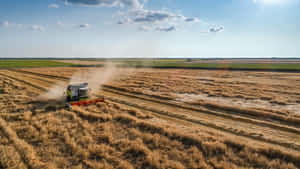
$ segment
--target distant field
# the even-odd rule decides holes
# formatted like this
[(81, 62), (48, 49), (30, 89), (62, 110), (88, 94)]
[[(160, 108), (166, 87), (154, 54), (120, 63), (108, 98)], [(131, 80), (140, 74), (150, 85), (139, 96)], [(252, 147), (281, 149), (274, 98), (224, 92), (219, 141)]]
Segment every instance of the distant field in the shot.
[[(112, 62), (184, 62), (188, 60), (189, 59), (183, 59), (185, 58), (180, 59), (166, 58), (112, 58), (110, 59), (76, 59), (74, 60), (81, 61), (98, 61), (103, 62), (107, 61)], [(67, 60), (64, 61), (71, 61), (67, 59)]]
[(121, 65), (128, 66), (144, 67), (165, 68), (186, 68), (213, 69), (219, 69), (238, 70), (292, 70), (300, 70), (300, 64), (276, 63), (272, 63), (268, 64), (264, 63), (260, 64), (260, 63), (213, 63), (186, 63), (188, 62), (182, 63), (170, 63), (155, 62), (151, 63), (141, 63), (143, 64), (137, 63), (126, 63)]
[(0, 68), (14, 68), (31, 67), (51, 67), (68, 66), (75, 66), (76, 64), (60, 62), (49, 60), (32, 60), (26, 59), (22, 60), (16, 59), (18, 60), (0, 60)]
[(56, 60), (54, 61), (65, 63), (69, 63), (82, 65), (97, 66), (102, 66), (106, 63), (112, 63), (116, 65), (123, 66), (153, 66), (157, 64), (167, 64), (165, 65), (172, 63), (174, 64), (179, 63), (183, 63), (187, 61), (187, 59), (80, 59), (72, 60)]
[(118, 62), (119, 66), (132, 67), (141, 67), (164, 68), (182, 68), (203, 69), (210, 69), (245, 70), (262, 70), (295, 71), (299, 71), (300, 69), (300, 62), (288, 62), (285, 60), (280, 61), (280, 60), (273, 61), (259, 60), (249, 60), (249, 62), (244, 61), (234, 60), (230, 59), (232, 60), (225, 60), (222, 62), (212, 60), (208, 62), (206, 61), (208, 60), (195, 60), (191, 61), (183, 60), (142, 60), (128, 61)]
[(138, 67), (161, 68), (176, 68), (199, 69), (211, 69), (234, 70), (260, 70), (283, 71), (300, 71), (300, 60), (276, 59), (230, 59), (216, 60), (194, 59), (191, 60), (187, 59), (93, 59), (95, 60), (90, 59), (50, 60), (43, 60), (17, 59), (11, 60), (0, 60), (0, 68), (8, 68), (43, 67), (59, 67), (63, 66), (67, 67), (72, 66), (87, 67), (91, 66), (96, 67), (102, 67), (105, 63), (110, 62), (114, 64), (119, 67)]

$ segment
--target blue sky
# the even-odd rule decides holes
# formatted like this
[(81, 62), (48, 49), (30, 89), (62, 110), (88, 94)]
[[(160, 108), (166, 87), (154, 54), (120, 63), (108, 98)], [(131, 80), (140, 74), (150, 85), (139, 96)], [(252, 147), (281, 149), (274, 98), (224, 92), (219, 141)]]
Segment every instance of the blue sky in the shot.
[(300, 35), (299, 31), (300, 23), (300, 0), (294, 0), (162, 0), (25, 0), (2, 0), (0, 4), (0, 57), (177, 57), (235, 57), (252, 56), (256, 57), (275, 56), (287, 57), (294, 56), (300, 56)]

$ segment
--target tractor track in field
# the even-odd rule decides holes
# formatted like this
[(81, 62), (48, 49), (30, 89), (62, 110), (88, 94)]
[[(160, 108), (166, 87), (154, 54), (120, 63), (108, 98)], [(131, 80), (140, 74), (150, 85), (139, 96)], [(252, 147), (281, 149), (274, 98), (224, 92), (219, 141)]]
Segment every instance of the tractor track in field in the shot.
[(46, 89), (41, 87), (37, 85), (35, 85), (31, 83), (21, 79), (16, 78), (12, 76), (10, 76), (6, 74), (4, 74), (0, 72), (0, 75), (6, 77), (8, 77), (10, 79), (23, 83), (31, 87), (38, 89), (42, 91), (48, 91)]
[[(46, 162), (42, 161), (42, 155), (38, 153), (37, 148), (35, 144), (31, 144), (29, 139), (24, 137), (17, 134), (19, 129), (15, 127), (19, 125), (12, 122), (8, 122), (2, 118), (9, 114), (1, 115), (0, 120), (0, 134), (4, 134), (12, 143), (11, 148), (19, 155), (13, 158), (20, 158), (20, 165), (23, 168), (33, 169), (40, 168), (48, 168), (55, 169), (56, 167), (50, 162)], [(59, 116), (55, 113), (53, 117), (57, 121), (61, 121), (61, 116), (71, 117), (80, 127), (79, 128), (80, 130), (85, 129), (85, 135), (92, 137), (95, 142), (95, 135), (91, 136), (91, 131), (87, 130), (83, 123), (87, 119), (92, 117), (99, 120), (99, 115), (93, 113), (89, 114), (89, 117), (86, 117), (86, 115), (80, 112), (75, 112), (64, 110), (59, 114)], [(76, 142), (73, 135), (70, 135), (67, 128), (60, 128), (60, 134), (64, 136), (63, 140), (66, 146), (70, 148), (70, 151), (75, 152), (84, 152), (84, 148)], [(47, 91), (47, 89), (43, 87), (37, 85), (31, 82), (27, 82), (26, 80), (22, 80), (7, 74), (7, 72), (4, 74), (0, 72), (0, 77), (5, 77), (3, 78), (9, 79), (13, 82), (20, 82), (30, 86), (30, 87), (39, 89), (38, 91)], [(30, 119), (27, 127), (31, 126), (33, 128), (37, 131), (47, 131), (43, 126), (36, 124), (37, 121), (33, 121)], [(15, 118), (23, 118), (23, 113), (19, 114), (13, 114)], [(9, 160), (12, 157), (5, 156), (1, 159)], [(88, 166), (85, 160), (82, 160), (83, 165)], [(0, 149), (0, 153), (6, 150)], [(88, 124), (90, 130), (92, 125)], [(35, 79), (39, 79), (34, 77), (33, 77)], [(34, 92), (37, 92), (35, 89)], [(9, 116), (6, 118), (10, 118)], [(1, 169), (1, 163), (0, 166)]]
[[(99, 146), (104, 145), (110, 148), (114, 153), (121, 154), (123, 153), (118, 149), (117, 144), (106, 143), (106, 135), (102, 135), (101, 131), (98, 132), (93, 124), (101, 121), (101, 123), (107, 122), (112, 120), (112, 116), (108, 115), (109, 116), (102, 115), (91, 111), (87, 111), (86, 108), (76, 107), (76, 110), (67, 110), (63, 109), (56, 112), (43, 113), (42, 120), (48, 115), (52, 118), (47, 118), (47, 123), (50, 122), (64, 124), (62, 117), (64, 117), (79, 125), (75, 128), (86, 138), (89, 138), (84, 146), (82, 140), (78, 140), (75, 135), (71, 133), (68, 125), (59, 127), (55, 132), (56, 139), (61, 139), (65, 146), (67, 147), (68, 151), (62, 151), (69, 156), (75, 158), (75, 161), (82, 157), (87, 158), (83, 155), (87, 155), (87, 145), (99, 148)], [(19, 121), (24, 118), (24, 113), (20, 113), (18, 114), (0, 114), (0, 136), (3, 134), (7, 135), (6, 130), (10, 132), (12, 136), (7, 136), (9, 140), (17, 140), (16, 143), (22, 143), (23, 147), (18, 147), (18, 145), (12, 144), (11, 149), (18, 154), (17, 155), (14, 160), (20, 156), (20, 166), (24, 163), (25, 167), (30, 169), (37, 168), (47, 168), (46, 166), (40, 167), (37, 165), (48, 165), (50, 169), (61, 168), (53, 166), (51, 162), (45, 161), (46, 155), (40, 152), (41, 146), (31, 142), (29, 138), (24, 137), (23, 135), (19, 136), (17, 132), (22, 132), (23, 128), (19, 128)], [(38, 122), (40, 119), (29, 118), (31, 119), (25, 119), (28, 123), (25, 127), (32, 128), (36, 131), (45, 131), (49, 132), (47, 127)], [(123, 159), (116, 159), (108, 157), (103, 157), (107, 160), (119, 165), (127, 162)], [(81, 160), (82, 165), (86, 168), (95, 167), (92, 165), (93, 159)], [(21, 81), (16, 78), (12, 79), (6, 72), (7, 77), (1, 74), (0, 78), (4, 78), (9, 80), (13, 83), (18, 82), (23, 82), (30, 79), (23, 80)], [(5, 154), (0, 159), (0, 169), (2, 159), (6, 160), (12, 157)], [(0, 144), (0, 154), (7, 149)], [(15, 121), (7, 120), (13, 117)], [(32, 83), (30, 86), (39, 86)], [(40, 92), (40, 90), (35, 90), (32, 92)], [(103, 137), (104, 141), (98, 140)], [(48, 90), (42, 86), (38, 87)], [(6, 129), (2, 133), (2, 128)], [(16, 139), (11, 137), (16, 135)], [(26, 154), (30, 155), (27, 158)], [(30, 83), (29, 81), (26, 85)]]
[[(167, 104), (163, 102), (159, 101), (153, 101), (153, 98), (149, 99), (142, 98), (131, 93), (126, 93), (123, 91), (117, 91), (106, 87), (103, 88), (103, 93), (107, 99), (111, 100), (111, 101), (127, 105), (128, 106), (148, 111), (168, 117), (175, 118), (203, 126), (209, 127), (221, 131), (239, 136), (248, 138), (281, 146), (299, 151), (300, 147), (298, 140), (300, 140), (299, 131), (298, 129), (287, 128), (288, 131), (285, 131), (285, 127), (281, 127), (274, 129), (274, 125), (269, 126), (265, 124), (261, 126), (254, 122), (237, 121), (237, 120), (230, 117), (222, 117), (214, 115), (209, 114), (198, 110), (191, 110), (181, 106), (177, 106), (172, 104)], [(14, 77), (14, 79), (24, 83), (33, 87), (42, 88), (44, 92), (47, 88), (41, 86), (35, 82), (31, 81), (31, 82)], [(46, 76), (35, 73), (33, 73), (37, 76), (47, 78), (54, 78), (60, 81), (67, 81), (67, 78), (61, 78), (58, 76), (46, 75)], [(260, 133), (253, 133), (245, 131), (247, 128), (254, 129), (254, 131), (260, 130)], [(288, 142), (290, 139), (295, 141), (296, 143)], [(10, 76), (6, 74), (2, 74), (5, 76)], [(232, 128), (233, 125), (236, 128)]]
[(290, 125), (284, 125), (270, 122), (261, 120), (257, 118), (252, 118), (253, 116), (243, 114), (234, 112), (229, 113), (229, 112), (216, 107), (214, 111), (212, 108), (208, 109), (206, 107), (194, 106), (189, 104), (185, 104), (185, 103), (180, 104), (171, 100), (167, 100), (152, 96), (140, 93), (133, 93), (129, 91), (125, 91), (124, 89), (113, 86), (105, 85), (103, 85), (103, 90), (105, 91), (117, 93), (121, 95), (123, 95), (140, 99), (159, 103), (177, 107), (180, 108), (188, 109), (194, 111), (198, 111), (204, 113), (213, 115), (226, 118), (237, 120), (262, 126), (265, 126), (287, 131), (292, 132), (294, 132), (300, 134), (300, 129), (296, 126), (297, 127)]
[[(138, 92), (134, 92), (128, 91), (118, 87), (109, 85), (103, 85), (102, 89), (110, 89), (124, 93), (130, 93), (132, 97), (134, 93), (134, 97), (138, 96), (140, 99), (152, 101), (179, 107), (207, 113), (219, 116), (226, 118), (229, 118), (261, 125), (278, 128), (278, 129), (283, 130), (299, 133), (300, 135), (300, 130), (298, 130), (298, 126), (296, 126), (300, 124), (295, 125), (291, 125), (291, 123), (288, 124), (286, 121), (283, 121), (277, 117), (279, 115), (268, 115), (272, 118), (272, 122), (268, 122), (264, 120), (262, 120), (258, 117), (256, 117), (257, 115), (248, 114), (237, 112), (233, 110), (228, 111), (228, 110), (220, 108), (221, 107), (206, 107), (201, 106), (201, 108), (194, 106), (190, 104), (184, 104), (184, 106), (181, 105), (184, 103), (180, 104), (179, 104), (171, 100), (166, 100), (166, 99), (159, 96), (153, 96)], [(43, 78), (53, 78), (60, 81), (66, 81), (66, 82), (70, 80), (69, 78), (51, 75), (47, 75), (33, 72), (13, 69), (13, 71), (27, 74), (36, 75)], [(273, 122), (279, 123), (278, 125), (274, 125)], [(39, 79), (47, 82), (48, 80), (43, 79)], [(51, 84), (56, 84), (52, 82), (51, 82)]]
[(38, 168), (48, 168), (49, 163), (47, 164), (40, 161), (39, 156), (37, 156), (35, 150), (32, 148), (33, 147), (23, 140), (19, 138), (15, 131), (1, 118), (0, 119), (0, 128), (11, 142), (12, 142), (12, 144), (18, 153), (21, 157), (23, 161), (27, 168), (31, 169)]
[[(280, 137), (276, 135), (277, 139), (273, 139), (275, 138), (272, 132), (268, 131), (274, 129), (267, 127), (260, 127), (255, 125), (251, 125), (236, 121), (231, 119), (217, 118), (217, 116), (205, 114), (198, 111), (193, 111), (178, 107), (174, 106), (167, 106), (160, 103), (151, 102), (131, 97), (133, 98), (128, 99), (128, 96), (121, 95), (121, 97), (119, 92), (107, 92), (107, 90), (104, 90), (104, 94), (102, 90), (102, 92), (106, 99), (129, 106), (140, 109), (152, 112), (156, 114), (178, 119), (179, 120), (185, 120), (185, 121), (211, 128), (221, 131), (239, 136), (247, 137), (248, 138), (274, 144), (280, 145), (284, 147), (291, 148), (300, 151), (300, 146), (292, 143), (281, 142), (276, 140)], [(254, 133), (248, 132), (244, 130), (247, 126), (251, 128), (254, 126), (255, 130), (262, 129), (260, 133)], [(290, 134), (290, 132), (283, 132), (276, 130), (277, 132), (281, 132), (281, 136)], [(269, 132), (269, 138), (263, 138), (264, 132)], [(234, 128), (232, 128), (225, 123), (228, 123), (229, 121)], [(292, 133), (293, 136), (299, 137), (297, 133)], [(286, 140), (290, 140), (288, 139), (294, 137), (290, 135)], [(190, 114), (194, 114), (191, 117)], [(294, 141), (298, 141), (295, 138)], [(124, 97), (121, 99), (119, 98)]]
[[(181, 106), (183, 103), (178, 104), (172, 100), (167, 99), (160, 96), (149, 95), (144, 93), (139, 92), (135, 92), (129, 91), (119, 87), (108, 85), (103, 85), (102, 89), (111, 89), (127, 93), (135, 94), (135, 96), (139, 96), (140, 99), (144, 99), (152, 101), (157, 101), (157, 98), (160, 103), (169, 104), (182, 107), (215, 115), (234, 119), (252, 123), (277, 128), (281, 130), (285, 130), (299, 133), (300, 130), (298, 130), (300, 126), (299, 120), (296, 120), (289, 117), (284, 117), (281, 115), (271, 113), (267, 115), (263, 113), (258, 115), (256, 111), (253, 112), (243, 113), (238, 110), (238, 111), (233, 108), (228, 109), (218, 105), (219, 104), (211, 104), (208, 106), (199, 105), (197, 106), (191, 104), (185, 103), (185, 106)], [(44, 74), (16, 69), (10, 69), (10, 71), (18, 72), (37, 76), (48, 79), (50, 78), (55, 80), (69, 82), (70, 78), (52, 75)], [(49, 80), (41, 79), (40, 80), (47, 81)], [(150, 77), (153, 78), (155, 77)]]
[(44, 74), (32, 72), (30, 71), (26, 71), (18, 69), (10, 69), (9, 71), (17, 72), (22, 73), (36, 75), (40, 77), (50, 78), (59, 80), (68, 81), (69, 81), (69, 78), (58, 76)]
[[(152, 96), (145, 94), (137, 92), (133, 92), (127, 91), (121, 88), (109, 85), (103, 85), (102, 88), (104, 91), (117, 93), (125, 96), (137, 98), (142, 100), (155, 102), (157, 103), (166, 104), (172, 106), (174, 106), (180, 108), (188, 109), (194, 111), (198, 111), (202, 113), (211, 114), (213, 115), (231, 119), (242, 121), (253, 124), (262, 126), (271, 127), (277, 129), (300, 134), (300, 130), (297, 126), (289, 125), (285, 122), (274, 120), (272, 120), (272, 122), (262, 120), (258, 118), (256, 118), (252, 115), (248, 115), (230, 111), (230, 112), (224, 110), (216, 107), (215, 109), (211, 108), (207, 108), (202, 106), (201, 107), (188, 104), (180, 104), (175, 102), (171, 100), (167, 100), (158, 96)], [(54, 78), (58, 80), (68, 81), (70, 79), (63, 77), (50, 75), (46, 75), (37, 73), (33, 73), (35, 75), (45, 78)], [(31, 74), (31, 72), (27, 71), (23, 71), (15, 70), (13, 71), (20, 72), (30, 74)], [(39, 79), (47, 82), (48, 80), (43, 79)], [(279, 124), (273, 122), (275, 121), (279, 123)]]
[[(184, 75), (174, 75), (175, 78), (186, 78), (196, 80), (208, 82), (214, 82), (219, 84), (224, 83), (224, 81), (228, 83), (233, 83), (231, 84), (236, 85), (236, 82), (240, 84), (256, 85), (257, 83), (247, 81), (243, 80), (236, 80), (234, 81), (235, 83), (232, 82), (232, 80), (230, 80), (222, 78), (218, 78), (202, 77), (201, 78), (197, 77), (190, 76)], [(291, 94), (296, 95), (300, 95), (300, 92), (290, 91), (284, 91), (268, 89), (263, 89), (264, 91), (269, 92), (274, 92), (282, 94), (287, 94), (287, 95)], [(140, 75), (138, 75), (134, 77), (145, 77), (151, 79), (161, 79), (165, 80), (168, 78), (164, 77), (160, 77), (158, 78), (149, 76), (149, 75), (144, 76)], [(263, 82), (262, 84), (264, 84)]]

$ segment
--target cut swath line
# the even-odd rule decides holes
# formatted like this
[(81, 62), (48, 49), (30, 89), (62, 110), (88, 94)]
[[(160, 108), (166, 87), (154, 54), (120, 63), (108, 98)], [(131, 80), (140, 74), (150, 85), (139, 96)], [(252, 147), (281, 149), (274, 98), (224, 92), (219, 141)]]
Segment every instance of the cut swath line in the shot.
[(206, 109), (197, 108), (186, 105), (181, 105), (169, 102), (166, 102), (165, 100), (154, 98), (153, 97), (142, 94), (133, 94), (129, 92), (121, 90), (115, 87), (111, 87), (107, 85), (106, 84), (104, 88), (103, 86), (103, 90), (107, 92), (114, 93), (122, 95), (129, 97), (131, 97), (147, 101), (155, 102), (156, 103), (168, 105), (176, 107), (194, 111), (197, 111), (201, 113), (205, 113), (214, 115), (226, 118), (231, 119), (242, 121), (253, 124), (263, 126), (268, 126), (272, 128), (276, 128), (282, 130), (286, 130), (284, 131), (299, 133), (300, 135), (300, 131), (299, 130), (294, 128), (281, 125), (277, 125), (272, 123), (261, 121), (251, 119), (243, 117), (244, 116), (229, 115), (224, 113), (213, 111)]
[[(213, 124), (209, 123), (211, 125), (207, 125), (207, 122), (201, 120), (204, 125), (207, 126), (217, 129), (222, 131), (232, 133), (230, 134), (235, 134), (235, 135), (247, 137), (252, 139), (256, 139), (260, 141), (267, 142), (273, 144), (281, 145), (281, 146), (298, 150), (297, 146), (287, 143), (283, 142), (279, 142), (272, 140), (258, 137), (253, 135), (249, 135), (245, 133), (242, 133), (237, 130), (225, 129), (223, 127), (219, 127)], [(124, 102), (122, 101), (116, 101), (122, 104), (124, 104)], [(140, 109), (144, 109), (144, 107), (140, 107)], [(131, 93), (129, 97), (131, 97), (132, 94)], [(123, 96), (127, 96), (127, 94), (126, 94)], [(121, 94), (118, 91), (117, 93)], [(121, 93), (122, 96), (124, 94), (122, 93)], [(170, 117), (170, 114), (166, 114), (169, 115)], [(257, 125), (256, 122), (255, 125)], [(162, 104), (161, 102), (160, 104)], [(194, 121), (193, 119), (192, 121)], [(199, 123), (198, 121), (197, 123)], [(273, 123), (272, 125), (274, 125)]]
[[(97, 145), (95, 142), (96, 140), (99, 141), (99, 138), (97, 139), (94, 138), (100, 136), (93, 132), (95, 126), (91, 126), (89, 123), (85, 123), (83, 118), (82, 120), (81, 115), (84, 110), (78, 108), (76, 113), (69, 111), (65, 111), (60, 112), (63, 116), (69, 117), (77, 123), (80, 127), (84, 133), (87, 138), (92, 138), (88, 141), (90, 142), (85, 142), (85, 145), (81, 145), (76, 143), (75, 139), (69, 135), (65, 128), (61, 129), (60, 127), (60, 130), (63, 134), (65, 142), (71, 149), (74, 153), (80, 157), (87, 158), (81, 161), (85, 164), (84, 165), (94, 168), (93, 167), (93, 162), (89, 161), (88, 156), (89, 158), (92, 156), (98, 153), (99, 152), (103, 152), (104, 150), (99, 149), (100, 147), (104, 145)], [(114, 161), (112, 162), (120, 165), (125, 162), (124, 160), (117, 158), (117, 159), (109, 157), (109, 160)], [(92, 118), (99, 119), (99, 116), (90, 115), (86, 116), (85, 112), (83, 116), (83, 117), (88, 118)], [(111, 147), (109, 148), (113, 151), (117, 151), (117, 150), (106, 143), (105, 145)], [(60, 117), (56, 117), (54, 118), (58, 118)], [(105, 158), (107, 157), (102, 157)]]
[(102, 114), (93, 113), (86, 111), (85, 110), (75, 106), (76, 107), (71, 107), (71, 110), (75, 112), (80, 116), (86, 119), (102, 120), (101, 121), (103, 122), (108, 121), (112, 119), (112, 116), (110, 115), (104, 114), (100, 115)]
[(37, 73), (29, 71), (19, 70), (20, 69), (16, 70), (18, 69), (12, 69), (9, 71), (13, 71), (17, 72), (30, 74), (34, 75), (41, 76), (48, 78), (52, 78), (66, 81), (69, 81), (70, 79), (65, 77), (50, 75)]
[(47, 92), (46, 91), (48, 90), (44, 88), (31, 83), (24, 80), (19, 79), (5, 74), (0, 73), (0, 75), (8, 77), (11, 79), (18, 81), (30, 86), (40, 90), (43, 91)]
[[(290, 127), (287, 127), (279, 125), (274, 125), (274, 124), (262, 121), (258, 122), (251, 119), (238, 116), (229, 115), (225, 115), (228, 113), (214, 113), (214, 111), (202, 110), (196, 110), (197, 111), (201, 111), (202, 113), (208, 111), (209, 114), (213, 113), (212, 114), (221, 116), (227, 118), (233, 118), (234, 116), (234, 119), (249, 122), (255, 124), (260, 124), (264, 126), (268, 126), (277, 128), (281, 130), (284, 130), (299, 133), (299, 131), (294, 129)], [(69, 78), (59, 77), (61, 76), (45, 75), (37, 73), (32, 73), (28, 71), (19, 71), (25, 73), (32, 74), (40, 76), (44, 76), (44, 77), (48, 76), (48, 78), (51, 77), (63, 79), (67, 79)], [(102, 86), (109, 89), (120, 90), (122, 89), (112, 86), (106, 85)], [(160, 99), (162, 101), (161, 99), (153, 96), (149, 96), (141, 93), (135, 93), (138, 95), (144, 95), (148, 97), (154, 97), (154, 99)], [(186, 108), (186, 106), (179, 106), (182, 108)], [(144, 98), (138, 97), (138, 98), (142, 99), (146, 99)], [(169, 104), (171, 103), (163, 103), (165, 104)], [(179, 105), (171, 104), (173, 105), (177, 106)], [(155, 101), (153, 100), (151, 99), (151, 101)], [(278, 119), (277, 117), (276, 115), (276, 119)], [(194, 108), (192, 109), (195, 110)], [(124, 92), (123, 90), (122, 92)], [(147, 100), (149, 100), (148, 98)], [(190, 109), (189, 107), (188, 109)], [(237, 115), (239, 115), (238, 113)]]
[(23, 162), (20, 156), (13, 146), (7, 146), (0, 145), (0, 167), (12, 169), (27, 169), (26, 165)]
[(49, 163), (46, 164), (40, 161), (39, 157), (37, 156), (35, 151), (34, 150), (28, 143), (23, 140), (19, 139), (19, 138), (15, 132), (15, 131), (11, 129), (5, 121), (1, 118), (0, 119), (0, 127), (3, 131), (5, 134), (13, 144), (20, 155), (24, 162), (30, 169), (41, 168), (47, 168), (51, 169), (55, 168), (53, 164)]
[(136, 108), (152, 112), (156, 114), (158, 114), (174, 118), (181, 120), (184, 120), (188, 122), (192, 122), (192, 123), (208, 127), (221, 131), (239, 136), (247, 137), (247, 138), (256, 140), (268, 143), (282, 146), (288, 148), (294, 149), (299, 151), (300, 149), (300, 147), (296, 145), (293, 145), (289, 143), (279, 142), (275, 140), (266, 139), (259, 136), (252, 135), (247, 133), (243, 133), (233, 129), (227, 128), (229, 129), (222, 127), (224, 126), (219, 126), (215, 124), (207, 122), (203, 120), (194, 119), (190, 117), (184, 117), (183, 115), (179, 114), (171, 113), (166, 111), (162, 111), (157, 109), (152, 108), (148, 108), (144, 106), (138, 106), (140, 105), (134, 103), (130, 103), (126, 101), (114, 98), (108, 97), (107, 98), (107, 99), (113, 102), (119, 103), (122, 104)]

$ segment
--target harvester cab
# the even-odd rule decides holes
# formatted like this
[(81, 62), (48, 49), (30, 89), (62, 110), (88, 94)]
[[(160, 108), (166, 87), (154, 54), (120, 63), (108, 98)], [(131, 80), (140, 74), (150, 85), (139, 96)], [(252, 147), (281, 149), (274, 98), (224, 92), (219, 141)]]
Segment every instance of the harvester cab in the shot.
[(74, 101), (78, 101), (83, 100), (88, 98), (88, 83), (83, 83), (79, 84), (69, 85), (67, 88), (67, 102)]
[(66, 103), (67, 107), (76, 106), (83, 106), (99, 102), (104, 102), (104, 98), (99, 99), (95, 99), (91, 100), (89, 97), (89, 93), (90, 89), (88, 87), (88, 83), (80, 83), (76, 84), (72, 84), (67, 87), (67, 91), (66, 92), (67, 94), (66, 99)]

